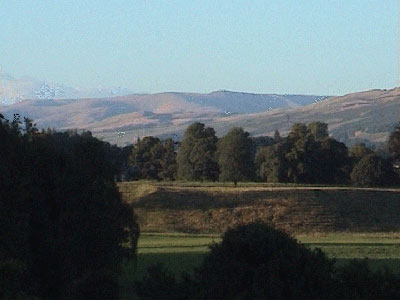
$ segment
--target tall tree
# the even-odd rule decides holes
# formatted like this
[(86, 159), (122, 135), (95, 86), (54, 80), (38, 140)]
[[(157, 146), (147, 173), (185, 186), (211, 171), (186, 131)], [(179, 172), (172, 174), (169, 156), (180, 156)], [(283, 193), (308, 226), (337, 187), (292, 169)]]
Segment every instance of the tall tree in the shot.
[(317, 122), (312, 122), (307, 125), (307, 128), (309, 132), (314, 138), (316, 140), (327, 138), (329, 136), (328, 131), (328, 126), (327, 124), (322, 122), (316, 121)]
[(350, 147), (349, 152), (349, 156), (353, 163), (353, 166), (365, 156), (369, 155), (374, 153), (374, 151), (366, 146), (364, 143), (360, 143), (362, 144), (356, 144)]
[(255, 164), (256, 162), (256, 170), (258, 170), (258, 176), (261, 180), (269, 182), (288, 182), (288, 163), (285, 157), (287, 143), (279, 143), (274, 145), (266, 147), (260, 148), (256, 155)]
[(389, 186), (395, 184), (397, 176), (396, 173), (394, 173), (392, 164), (390, 160), (382, 158), (374, 154), (370, 154), (365, 156), (359, 161), (355, 165), (351, 173), (351, 179), (353, 183), (358, 186)]
[(281, 138), (280, 134), (278, 130), (275, 130), (273, 138), (274, 138), (276, 144), (277, 143), (278, 143), (282, 141), (282, 136)]
[(130, 165), (138, 167), (141, 173), (141, 178), (146, 179), (152, 179), (159, 180), (161, 179), (159, 175), (161, 171), (161, 160), (164, 153), (164, 149), (161, 143), (160, 139), (150, 136), (142, 139), (133, 147), (132, 152), (130, 158)]
[(203, 180), (208, 181), (214, 181), (218, 179), (219, 171), (218, 165), (216, 159), (216, 147), (218, 139), (213, 128), (205, 127), (205, 125), (201, 123), (194, 123), (187, 128), (177, 153), (178, 173), (178, 178), (182, 180), (193, 181)]
[(240, 128), (235, 127), (225, 136), (219, 140), (217, 149), (218, 157), (218, 162), (220, 170), (220, 181), (233, 181), (236, 187), (239, 181), (251, 180), (254, 179), (253, 147), (252, 141), (249, 137), (249, 133)]
[(388, 143), (389, 151), (394, 159), (396, 160), (400, 160), (400, 122), (396, 127), (395, 129), (390, 135)]
[[(89, 295), (104, 294), (103, 299), (117, 299), (118, 285), (115, 279), (118, 275), (123, 258), (135, 256), (138, 234), (138, 227), (130, 207), (123, 202), (114, 181), (113, 168), (106, 157), (102, 143), (89, 134), (81, 135), (69, 135), (69, 133), (39, 133), (35, 130), (29, 130), (22, 135), (18, 127), (19, 120), (9, 124), (0, 117), (0, 139), (6, 143), (0, 149), (0, 242), (0, 287), (2, 287), (4, 271), (21, 281), (19, 286), (4, 284), (10, 288), (7, 292), (10, 299), (16, 299), (25, 294), (39, 297), (43, 299), (94, 299)], [(4, 291), (0, 288), (0, 298), (5, 299)], [(131, 246), (126, 249), (123, 244)]]
[(161, 171), (159, 175), (163, 180), (167, 180), (171, 181), (176, 179), (177, 173), (177, 164), (176, 159), (175, 144), (173, 140), (172, 139), (168, 139), (162, 142), (164, 150), (160, 163), (161, 167)]
[(299, 123), (293, 125), (287, 138), (281, 138), (280, 142), (271, 148), (259, 150), (256, 160), (259, 177), (270, 182), (318, 183), (344, 183), (348, 181), (350, 169), (350, 164), (347, 149), (345, 145), (329, 137), (327, 129), (327, 124), (319, 122), (314, 122), (307, 125)]

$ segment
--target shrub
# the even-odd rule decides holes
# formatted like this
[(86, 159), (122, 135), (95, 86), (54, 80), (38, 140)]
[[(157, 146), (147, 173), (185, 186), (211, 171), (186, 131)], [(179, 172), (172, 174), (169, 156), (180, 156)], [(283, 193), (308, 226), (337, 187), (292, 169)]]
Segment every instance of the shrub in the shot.
[(371, 271), (368, 265), (367, 259), (360, 261), (353, 260), (347, 265), (339, 269), (336, 274), (339, 289), (337, 291), (336, 298), (341, 299), (400, 299), (400, 278), (392, 272), (387, 270), (375, 272)]
[(287, 234), (263, 223), (255, 223), (237, 227), (226, 232), (221, 243), (211, 246), (211, 250), (196, 273), (195, 278), (199, 285), (197, 292), (199, 299), (327, 299), (331, 293), (334, 285), (332, 274), (334, 261), (330, 260), (319, 250), (311, 250), (300, 244)]

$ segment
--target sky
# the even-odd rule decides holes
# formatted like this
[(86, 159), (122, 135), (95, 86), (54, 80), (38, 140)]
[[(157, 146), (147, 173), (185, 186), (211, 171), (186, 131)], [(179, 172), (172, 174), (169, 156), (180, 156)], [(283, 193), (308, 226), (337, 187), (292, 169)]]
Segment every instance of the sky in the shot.
[(398, 0), (392, 0), (240, 0), (219, 1), (203, 0), (182, 1), (168, 0), (161, 1), (141, 0), (64, 0), (1, 0), (0, 5), (0, 64), (4, 71), (16, 77), (27, 75), (43, 80), (65, 84), (76, 87), (121, 86), (137, 92), (154, 93), (167, 91), (186, 92), (210, 92), (216, 90), (226, 90), (261, 93), (337, 95), (378, 88), (393, 88), (398, 84), (399, 66)]

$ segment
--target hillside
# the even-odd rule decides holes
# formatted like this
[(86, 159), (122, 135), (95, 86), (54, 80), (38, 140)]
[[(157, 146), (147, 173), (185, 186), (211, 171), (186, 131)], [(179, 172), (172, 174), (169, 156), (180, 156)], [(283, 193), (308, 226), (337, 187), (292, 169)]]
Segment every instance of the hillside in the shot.
[(330, 132), (335, 138), (340, 140), (349, 144), (362, 141), (368, 141), (374, 143), (381, 143), (386, 141), (389, 134), (400, 120), (400, 88), (390, 90), (375, 90), (364, 92), (351, 94), (340, 97), (331, 98), (327, 101), (293, 109), (285, 110), (277, 110), (264, 113), (230, 117), (223, 120), (216, 120), (211, 124), (221, 135), (234, 126), (240, 126), (246, 129), (253, 135), (272, 135), (275, 129), (279, 129), (284, 135), (288, 132), (291, 125), (298, 122), (322, 121), (328, 123)]
[(371, 232), (400, 231), (400, 222), (398, 217), (400, 213), (400, 190), (317, 187), (288, 187), (248, 186), (236, 188), (217, 185), (212, 186), (187, 186), (178, 184), (172, 185), (149, 183), (132, 182), (118, 184), (124, 199), (131, 204), (137, 216), (142, 232), (181, 232), (222, 233), (228, 228), (235, 225), (259, 220), (268, 222), (277, 227), (294, 233), (331, 232), (347, 231), (352, 232)]
[(110, 98), (100, 98), (73, 100), (30, 100), (2, 108), (8, 119), (15, 113), (34, 119), (39, 127), (53, 127), (59, 129), (75, 128), (91, 130), (96, 136), (107, 141), (121, 145), (132, 143), (136, 138), (150, 135), (180, 139), (188, 124), (199, 121), (216, 129), (217, 135), (221, 136), (234, 126), (241, 126), (254, 136), (263, 135), (272, 135), (277, 128), (284, 136), (295, 122), (323, 121), (329, 124), (329, 130), (333, 137), (349, 144), (360, 142), (380, 143), (385, 142), (389, 134), (400, 120), (400, 88), (391, 90), (375, 90), (330, 98), (314, 96), (284, 95), (264, 95), (223, 91), (206, 94), (182, 93), (170, 93), (133, 95)]
[(122, 131), (127, 132), (127, 139), (117, 142), (132, 142), (134, 137), (153, 134), (154, 135), (179, 133), (189, 124), (195, 121), (201, 121), (207, 123), (222, 119), (228, 116), (253, 113), (257, 113), (280, 108), (285, 109), (293, 107), (298, 107), (326, 99), (327, 97), (294, 95), (267, 95), (219, 91), (206, 94), (184, 93), (169, 93), (134, 95), (115, 97), (111, 98), (65, 99), (27, 100), (3, 108), (3, 112), (9, 119), (16, 113), (34, 119), (38, 127), (64, 129), (74, 128), (90, 130), (99, 135), (104, 135), (106, 140), (115, 139), (117, 132)]
[[(214, 128), (219, 136), (223, 135), (234, 126), (241, 126), (254, 136), (265, 135), (272, 135), (277, 128), (283, 135), (287, 134), (291, 126), (297, 122), (307, 123), (313, 121), (322, 121), (328, 123), (330, 132), (333, 137), (349, 145), (361, 142), (376, 144), (384, 143), (395, 126), (400, 120), (400, 88), (389, 90), (375, 90), (350, 94), (344, 96), (329, 98), (324, 101), (316, 101), (312, 104), (292, 108), (276, 109), (257, 113), (217, 116), (210, 118), (205, 117), (191, 120), (199, 120)], [(132, 141), (138, 135), (154, 135), (164, 137), (181, 137), (190, 120), (174, 121), (173, 126), (162, 125), (158, 126), (149, 126), (144, 129), (128, 131), (123, 138), (119, 138), (115, 132), (102, 133), (104, 139), (122, 144)]]

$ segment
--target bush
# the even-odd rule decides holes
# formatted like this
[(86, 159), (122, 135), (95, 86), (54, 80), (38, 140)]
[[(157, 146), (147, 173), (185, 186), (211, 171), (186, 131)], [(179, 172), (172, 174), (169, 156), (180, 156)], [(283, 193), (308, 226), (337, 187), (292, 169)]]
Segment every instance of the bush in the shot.
[(400, 299), (400, 278), (392, 272), (387, 270), (376, 272), (371, 271), (368, 265), (368, 261), (366, 259), (362, 261), (358, 261), (354, 260), (344, 267), (340, 268), (336, 273), (336, 277), (339, 289), (337, 291), (336, 298), (341, 299)]
[(185, 275), (186, 279), (180, 282), (176, 280), (174, 275), (167, 270), (165, 270), (164, 266), (160, 264), (155, 265), (151, 266), (147, 269), (147, 275), (140, 281), (135, 281), (135, 291), (140, 299), (153, 300), (170, 300), (191, 299), (187, 297), (191, 294), (193, 290), (191, 284), (192, 281)]
[(237, 227), (226, 232), (221, 243), (212, 245), (210, 253), (206, 257), (201, 267), (197, 270), (195, 280), (200, 284), (197, 293), (200, 299), (327, 299), (334, 286), (332, 275), (334, 261), (327, 259), (320, 250), (309, 250), (287, 234), (261, 222)]

